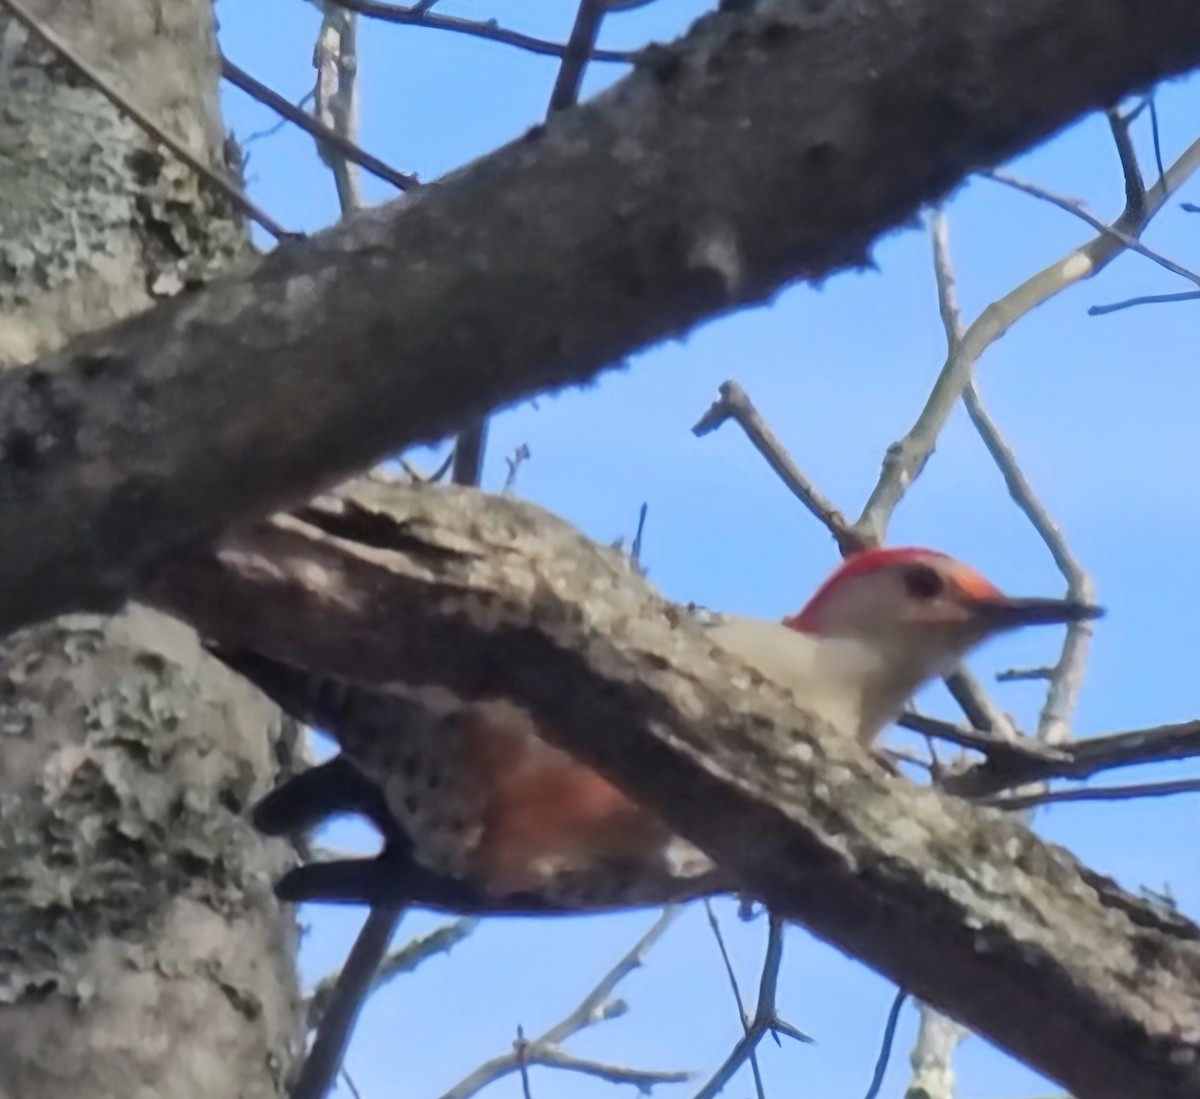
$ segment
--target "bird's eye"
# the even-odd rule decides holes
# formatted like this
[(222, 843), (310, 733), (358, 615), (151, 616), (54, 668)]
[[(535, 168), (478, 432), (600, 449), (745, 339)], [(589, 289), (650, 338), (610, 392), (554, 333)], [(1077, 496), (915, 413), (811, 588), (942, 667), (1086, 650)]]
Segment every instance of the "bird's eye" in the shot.
[(922, 600), (929, 600), (935, 598), (943, 592), (945, 586), (943, 578), (934, 568), (924, 565), (917, 565), (906, 569), (904, 576), (904, 582), (906, 590), (911, 597)]

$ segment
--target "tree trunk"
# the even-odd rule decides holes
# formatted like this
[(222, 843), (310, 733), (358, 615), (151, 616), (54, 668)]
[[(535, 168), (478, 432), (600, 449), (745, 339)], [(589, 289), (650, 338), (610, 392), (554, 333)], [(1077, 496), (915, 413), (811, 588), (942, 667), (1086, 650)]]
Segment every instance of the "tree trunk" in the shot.
[[(203, 652), (193, 631), (155, 612), (135, 606), (115, 618), (77, 616), (43, 624), (7, 639), (0, 650), (0, 1095), (5, 1099), (119, 1099), (281, 1095), (301, 1034), (295, 963), (296, 927), (270, 894), (282, 853), (261, 843), (243, 818), (244, 806), (272, 780), (279, 712)], [(0, 366), (9, 367), (55, 349), (74, 336), (121, 319), (218, 273), (246, 251), (245, 231), (221, 198), (21, 26), (0, 14), (0, 142)], [(218, 65), (211, 0), (38, 0), (34, 12), (151, 117), (219, 166), (224, 144), (217, 97)]]

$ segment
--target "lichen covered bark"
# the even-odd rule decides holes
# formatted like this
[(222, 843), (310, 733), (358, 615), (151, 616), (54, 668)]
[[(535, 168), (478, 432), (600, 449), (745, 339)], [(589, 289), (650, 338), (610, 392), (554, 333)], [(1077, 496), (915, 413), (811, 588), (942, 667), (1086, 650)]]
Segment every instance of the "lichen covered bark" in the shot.
[[(275, 708), (203, 653), (192, 630), (142, 607), (113, 618), (75, 617), (48, 622), (7, 639), (0, 648), (0, 1090), (5, 1099), (166, 1099), (203, 1094), (265, 1098), (281, 1095), (300, 1035), (295, 968), (295, 926), (270, 895), (283, 853), (260, 842), (242, 818), (247, 801), (268, 787), (276, 767), (270, 743), (281, 721)], [(0, 9), (0, 362), (6, 369), (208, 279), (245, 253), (244, 233), (225, 202)], [(223, 136), (217, 105), (217, 58), (210, 0), (34, 0), (33, 11), (159, 122), (218, 164)], [(34, 461), (44, 440), (18, 431), (4, 451), (7, 464)], [(105, 536), (89, 529), (79, 551), (87, 557)], [(60, 425), (69, 417), (60, 405), (50, 413)]]
[(279, 849), (266, 847), (254, 836), (242, 813), (275, 769), (267, 733), (278, 730), (278, 710), (204, 654), (192, 630), (153, 611), (135, 607), (116, 619), (75, 616), (10, 637), (0, 652), (0, 1044), (0, 1093), (7, 1099), (222, 1095), (279, 1095), (294, 1038), (296, 1001), (286, 966), (296, 947), (290, 921), (280, 918), (270, 888), (282, 868)]

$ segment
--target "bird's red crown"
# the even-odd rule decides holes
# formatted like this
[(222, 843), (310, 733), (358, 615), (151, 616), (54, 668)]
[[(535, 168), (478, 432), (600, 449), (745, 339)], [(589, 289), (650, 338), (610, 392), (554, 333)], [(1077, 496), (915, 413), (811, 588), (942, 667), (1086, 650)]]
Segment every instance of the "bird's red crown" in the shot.
[(821, 585), (809, 601), (798, 613), (782, 620), (786, 626), (804, 633), (816, 633), (823, 605), (829, 594), (855, 578), (867, 575), (882, 569), (909, 564), (928, 564), (952, 576), (955, 586), (965, 595), (979, 599), (1002, 598), (1003, 594), (997, 587), (974, 569), (942, 552), (920, 547), (879, 547), (860, 551), (846, 558)]

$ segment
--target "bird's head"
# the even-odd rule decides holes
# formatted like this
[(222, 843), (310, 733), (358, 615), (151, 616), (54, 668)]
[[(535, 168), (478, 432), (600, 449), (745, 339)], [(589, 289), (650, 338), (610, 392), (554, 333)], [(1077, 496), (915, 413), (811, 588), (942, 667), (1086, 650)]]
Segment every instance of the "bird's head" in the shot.
[(801, 612), (783, 621), (786, 626), (821, 641), (838, 642), (830, 648), (843, 649), (857, 665), (865, 690), (876, 695), (879, 710), (897, 709), (926, 681), (952, 672), (971, 649), (994, 635), (1033, 625), (1067, 624), (1101, 616), (1102, 608), (1077, 601), (1045, 598), (1017, 598), (1008, 596), (972, 568), (945, 554), (922, 548), (889, 548), (863, 551), (848, 558), (817, 591)]

